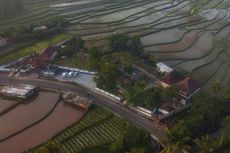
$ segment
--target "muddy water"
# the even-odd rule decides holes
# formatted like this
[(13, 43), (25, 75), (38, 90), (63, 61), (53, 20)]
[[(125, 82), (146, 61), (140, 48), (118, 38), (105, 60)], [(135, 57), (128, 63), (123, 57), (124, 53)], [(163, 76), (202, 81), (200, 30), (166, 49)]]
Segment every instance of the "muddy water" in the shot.
[(3, 99), (0, 97), (0, 113), (4, 111), (14, 105), (17, 104), (18, 101), (15, 101)]
[(16, 136), (1, 143), (0, 144), (0, 152), (3, 153), (19, 153), (34, 147), (45, 142), (49, 139), (54, 136), (58, 133), (74, 123), (84, 116), (84, 112), (75, 109), (71, 107), (66, 105), (62, 102), (60, 102), (56, 108), (49, 117), (48, 117), (44, 120), (38, 124)]
[(43, 117), (45, 115), (50, 111), (55, 104), (59, 98), (59, 95), (55, 93), (50, 93), (40, 92), (38, 97), (33, 101), (30, 101), (26, 103), (21, 104), (6, 114), (0, 117), (0, 139), (2, 139), (26, 127), (32, 124)]

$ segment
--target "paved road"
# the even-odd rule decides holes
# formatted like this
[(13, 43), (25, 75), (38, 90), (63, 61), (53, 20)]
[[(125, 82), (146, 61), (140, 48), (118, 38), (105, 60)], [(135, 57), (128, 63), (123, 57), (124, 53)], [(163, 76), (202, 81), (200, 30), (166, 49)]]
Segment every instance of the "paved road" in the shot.
[[(138, 126), (143, 128), (147, 131), (151, 133), (157, 139), (161, 139), (165, 137), (163, 129), (161, 129), (151, 121), (147, 118), (143, 117), (136, 113), (132, 111), (117, 103), (113, 102), (109, 99), (103, 96), (94, 93), (90, 96), (95, 104), (103, 107), (108, 109), (113, 112), (119, 115), (123, 118), (129, 121)], [(89, 90), (82, 87), (76, 86), (71, 84), (53, 81), (48, 80), (34, 79), (25, 79), (17, 78), (7, 77), (4, 75), (0, 74), (0, 83), (18, 84), (21, 83), (35, 85), (40, 87), (56, 89), (63, 91), (70, 91), (75, 92), (82, 96), (86, 96), (89, 91)]]

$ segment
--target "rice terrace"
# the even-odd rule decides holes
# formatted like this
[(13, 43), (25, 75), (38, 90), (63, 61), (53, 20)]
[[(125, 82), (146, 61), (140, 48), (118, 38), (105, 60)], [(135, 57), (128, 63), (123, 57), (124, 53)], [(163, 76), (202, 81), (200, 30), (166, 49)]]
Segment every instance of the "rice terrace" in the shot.
[[(230, 149), (230, 133), (229, 129), (230, 119), (229, 103), (230, 97), (230, 0), (224, 0), (7, 0), (0, 0), (0, 153), (147, 153), (228, 153)], [(206, 141), (210, 152), (204, 151), (204, 145)]]

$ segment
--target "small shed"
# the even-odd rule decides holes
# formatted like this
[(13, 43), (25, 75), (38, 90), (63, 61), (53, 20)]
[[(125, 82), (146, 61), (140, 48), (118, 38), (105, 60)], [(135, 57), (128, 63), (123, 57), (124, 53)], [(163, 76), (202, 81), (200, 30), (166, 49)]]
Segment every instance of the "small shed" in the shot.
[(8, 97), (12, 97), (25, 99), (29, 97), (34, 94), (36, 90), (36, 86), (30, 85), (21, 84), (19, 85), (13, 85), (5, 86), (1, 88), (0, 93), (1, 94)]
[(174, 70), (165, 64), (161, 62), (156, 64), (158, 72), (165, 73), (169, 73), (173, 71)]

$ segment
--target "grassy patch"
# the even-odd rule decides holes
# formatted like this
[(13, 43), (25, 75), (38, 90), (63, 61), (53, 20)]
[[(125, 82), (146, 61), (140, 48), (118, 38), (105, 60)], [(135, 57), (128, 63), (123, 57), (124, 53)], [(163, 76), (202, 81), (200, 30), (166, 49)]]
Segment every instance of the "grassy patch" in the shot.
[(79, 56), (76, 54), (75, 55), (67, 59), (57, 59), (55, 62), (55, 64), (60, 65), (71, 67), (74, 67), (84, 69), (89, 69), (89, 67), (87, 65), (87, 59), (83, 59)]
[(30, 46), (26, 47), (12, 53), (5, 55), (0, 58), (0, 64), (4, 64), (12, 61), (22, 57), (30, 54), (34, 52), (39, 52), (44, 51), (42, 50), (46, 48), (50, 45), (52, 45), (66, 39), (70, 38), (72, 36), (65, 34), (61, 34), (53, 36), (52, 37), (41, 40), (35, 43)]

